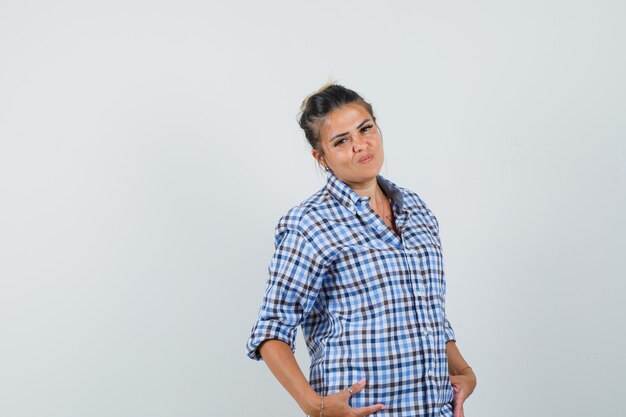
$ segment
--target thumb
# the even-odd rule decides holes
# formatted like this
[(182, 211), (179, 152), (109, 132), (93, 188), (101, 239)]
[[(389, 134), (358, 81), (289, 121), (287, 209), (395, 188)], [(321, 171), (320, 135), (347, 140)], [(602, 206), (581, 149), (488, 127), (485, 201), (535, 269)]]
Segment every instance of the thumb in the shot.
[(454, 404), (453, 417), (464, 417), (463, 407), (462, 403), (457, 402)]
[(463, 408), (464, 400), (458, 390), (455, 390), (455, 391), (453, 399), (453, 417), (464, 417), (464, 412)]

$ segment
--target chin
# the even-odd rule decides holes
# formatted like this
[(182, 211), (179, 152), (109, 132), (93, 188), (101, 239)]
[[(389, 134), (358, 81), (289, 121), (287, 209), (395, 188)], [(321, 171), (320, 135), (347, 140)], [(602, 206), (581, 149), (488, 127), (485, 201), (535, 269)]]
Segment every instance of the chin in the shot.
[(367, 174), (364, 175), (370, 175), (375, 176), (379, 174), (381, 170), (382, 166), (379, 166), (375, 167), (371, 167), (371, 168), (367, 170)]
[(375, 172), (373, 171), (369, 173), (362, 173), (359, 175), (354, 177), (355, 181), (353, 182), (363, 183), (368, 182), (376, 178), (379, 172)]

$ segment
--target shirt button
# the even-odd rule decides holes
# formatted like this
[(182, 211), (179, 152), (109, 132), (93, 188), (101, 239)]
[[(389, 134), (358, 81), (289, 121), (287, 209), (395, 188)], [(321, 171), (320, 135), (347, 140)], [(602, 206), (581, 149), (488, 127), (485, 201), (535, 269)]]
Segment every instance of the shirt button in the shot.
[(433, 377), (434, 375), (434, 371), (431, 369), (429, 369), (427, 373), (427, 374), (429, 377)]
[(422, 296), (423, 298), (424, 294), (422, 291), (418, 291), (417, 294), (417, 296), (421, 298)]
[(429, 329), (427, 328), (425, 328), (423, 332), (424, 332), (424, 335), (428, 335), (429, 333)]

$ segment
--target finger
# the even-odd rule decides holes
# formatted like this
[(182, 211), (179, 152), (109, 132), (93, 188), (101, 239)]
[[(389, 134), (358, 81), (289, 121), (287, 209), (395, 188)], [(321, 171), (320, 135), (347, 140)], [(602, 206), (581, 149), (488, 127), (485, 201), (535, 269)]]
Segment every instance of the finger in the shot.
[(453, 401), (453, 417), (463, 417), (464, 415), (463, 406), (464, 400), (461, 396), (455, 395)]
[(454, 400), (458, 402), (459, 401), (463, 402), (467, 399), (469, 395), (468, 396), (467, 388), (466, 386), (459, 384), (461, 385), (452, 385)]
[[(350, 388), (352, 390), (352, 394), (351, 395), (353, 395), (359, 392), (365, 387), (366, 383), (366, 378), (364, 378), (359, 381), (353, 384)], [(350, 395), (350, 392), (347, 389), (348, 395)]]
[(363, 417), (368, 416), (382, 410), (386, 408), (383, 404), (378, 404), (374, 405), (365, 407), (355, 408), (351, 409), (357, 414), (354, 414), (358, 417)]

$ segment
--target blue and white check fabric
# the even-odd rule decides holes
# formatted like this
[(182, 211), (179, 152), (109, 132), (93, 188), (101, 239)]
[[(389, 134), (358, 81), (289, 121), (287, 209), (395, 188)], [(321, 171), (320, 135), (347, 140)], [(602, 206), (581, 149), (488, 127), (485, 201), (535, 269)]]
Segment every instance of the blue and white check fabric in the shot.
[(369, 197), (361, 197), (330, 172), (325, 187), (281, 218), (276, 229), (274, 254), (269, 266), (269, 277), (259, 315), (247, 344), (248, 356), (259, 361), (258, 347), (264, 340), (277, 339), (285, 342), (295, 351), (296, 326), (301, 326), (311, 359), (309, 382), (315, 391), (324, 396), (343, 390), (363, 378), (367, 378), (366, 388), (350, 398), (351, 406), (358, 407), (382, 403), (388, 408), (375, 414), (384, 417), (452, 416), (453, 391), (450, 385), (445, 343), (455, 338), (445, 314), (445, 283), (437, 219), (417, 195), (378, 175), (378, 183), (391, 201), (400, 237), (369, 207)]

